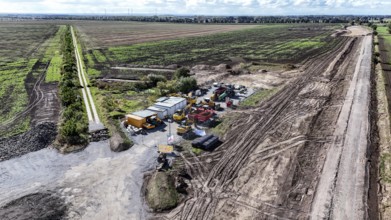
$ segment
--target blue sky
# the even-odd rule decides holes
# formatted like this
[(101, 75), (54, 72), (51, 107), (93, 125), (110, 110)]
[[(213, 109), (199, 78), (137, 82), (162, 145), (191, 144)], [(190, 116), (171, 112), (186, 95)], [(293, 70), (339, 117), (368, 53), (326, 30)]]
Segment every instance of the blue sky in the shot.
[(92, 14), (103, 14), (106, 8), (107, 14), (128, 14), (128, 9), (135, 14), (145, 13), (156, 14), (180, 14), (203, 15), (302, 15), (309, 14), (313, 15), (336, 14), (356, 14), (360, 15), (367, 14), (391, 14), (391, 0), (29, 0), (0, 0), (0, 13), (50, 13), (81, 14), (85, 13)]

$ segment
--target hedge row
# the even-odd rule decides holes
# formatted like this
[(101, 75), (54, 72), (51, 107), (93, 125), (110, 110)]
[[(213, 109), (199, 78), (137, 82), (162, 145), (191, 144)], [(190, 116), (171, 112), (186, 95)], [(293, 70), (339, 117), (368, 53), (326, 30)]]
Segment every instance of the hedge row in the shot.
[(59, 90), (61, 101), (63, 108), (62, 119), (60, 127), (60, 141), (62, 144), (77, 145), (83, 145), (88, 143), (88, 121), (83, 103), (80, 87), (78, 83), (78, 78), (75, 54), (70, 26), (68, 26), (62, 40), (63, 64), (61, 72), (61, 79), (59, 85)]

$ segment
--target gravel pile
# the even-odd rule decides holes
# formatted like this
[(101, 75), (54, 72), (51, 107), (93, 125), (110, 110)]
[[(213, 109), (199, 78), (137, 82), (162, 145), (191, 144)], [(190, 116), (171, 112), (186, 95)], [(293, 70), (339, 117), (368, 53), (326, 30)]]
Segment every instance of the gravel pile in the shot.
[(0, 139), (0, 161), (11, 159), (11, 158), (23, 155), (27, 153), (37, 151), (46, 147), (53, 142), (57, 134), (57, 128), (56, 124), (50, 122), (46, 122), (40, 124), (28, 131), (22, 134), (7, 138)]

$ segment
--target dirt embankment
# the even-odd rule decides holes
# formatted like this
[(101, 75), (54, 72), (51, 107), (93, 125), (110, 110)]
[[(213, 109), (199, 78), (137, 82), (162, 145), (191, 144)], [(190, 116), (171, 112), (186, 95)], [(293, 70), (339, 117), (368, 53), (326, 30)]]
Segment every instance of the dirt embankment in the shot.
[(57, 128), (56, 124), (50, 122), (47, 122), (39, 124), (27, 132), (23, 134), (14, 136), (13, 137), (0, 139), (0, 162), (6, 160), (16, 157), (48, 147), (54, 140), (57, 134)]
[(334, 127), (353, 76), (361, 43), (361, 38), (340, 37), (341, 41), (339, 45), (309, 61), (301, 69), (302, 73), (270, 99), (259, 106), (256, 110), (250, 113), (242, 112), (239, 118), (232, 123), (232, 127), (222, 145), (214, 152), (192, 157), (186, 159), (186, 168), (192, 177), (191, 184), (193, 191), (183, 205), (178, 207), (167, 214), (158, 214), (157, 217), (172, 219), (249, 219), (255, 217), (261, 219), (309, 219), (311, 211), (311, 207), (327, 151), (327, 144), (333, 140)]
[(5, 220), (59, 220), (64, 219), (65, 214), (67, 210), (67, 207), (64, 200), (57, 195), (49, 193), (34, 193), (15, 200), (11, 202), (0, 208), (0, 219)]

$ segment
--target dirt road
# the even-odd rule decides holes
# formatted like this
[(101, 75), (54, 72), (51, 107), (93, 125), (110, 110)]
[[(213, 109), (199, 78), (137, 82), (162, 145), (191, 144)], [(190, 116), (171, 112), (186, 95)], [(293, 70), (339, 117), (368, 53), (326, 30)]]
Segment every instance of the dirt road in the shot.
[(368, 148), (369, 140), (369, 123), (370, 81), (371, 66), (372, 44), (372, 36), (366, 36), (363, 40), (360, 54), (352, 80), (336, 125), (333, 142), (329, 144), (327, 157), (317, 189), (313, 205), (311, 219), (321, 219), (325, 218), (338, 219), (366, 219), (366, 195), (367, 188), (366, 177), (367, 161), (366, 152)]
[(82, 93), (84, 102), (86, 107), (87, 115), (88, 119), (90, 123), (89, 126), (89, 130), (96, 130), (103, 129), (104, 127), (99, 118), (94, 101), (91, 94), (86, 78), (85, 71), (84, 73), (83, 63), (81, 62), (80, 53), (78, 49), (77, 40), (72, 26), (71, 25), (71, 30), (72, 34), (73, 42), (75, 49), (75, 55), (77, 62), (78, 75), (80, 83), (82, 87)]
[[(349, 127), (346, 134), (347, 149), (342, 152), (340, 167), (340, 175), (336, 189), (342, 194), (335, 197), (335, 204), (332, 217), (336, 219), (357, 219), (352, 216), (345, 217), (360, 209), (359, 200), (363, 198), (365, 193), (360, 185), (354, 185), (356, 181), (363, 186), (365, 181), (365, 144), (354, 150), (352, 140), (364, 143), (368, 134), (366, 125), (368, 117), (369, 81), (369, 73), (366, 68), (371, 59), (368, 44), (368, 37), (340, 37), (340, 43), (304, 64), (299, 76), (270, 99), (251, 112), (242, 114), (232, 125), (232, 130), (227, 133), (223, 144), (212, 154), (186, 158), (187, 169), (193, 178), (190, 183), (192, 191), (184, 203), (169, 213), (156, 215), (157, 219), (299, 219), (317, 218), (318, 212), (313, 209), (314, 197), (317, 193), (319, 179), (322, 175), (323, 166), (331, 144), (340, 139), (335, 135), (340, 116), (345, 110), (346, 103), (352, 103), (346, 122)], [(348, 201), (347, 193), (357, 193), (356, 198)], [(348, 181), (347, 190), (343, 189), (341, 181)], [(357, 86), (352, 95), (350, 90)], [(355, 208), (349, 214), (349, 207)]]
[(142, 71), (160, 72), (169, 72), (173, 73), (176, 71), (172, 69), (166, 69), (150, 68), (144, 68), (128, 67), (111, 67), (111, 69), (123, 70), (127, 70)]

